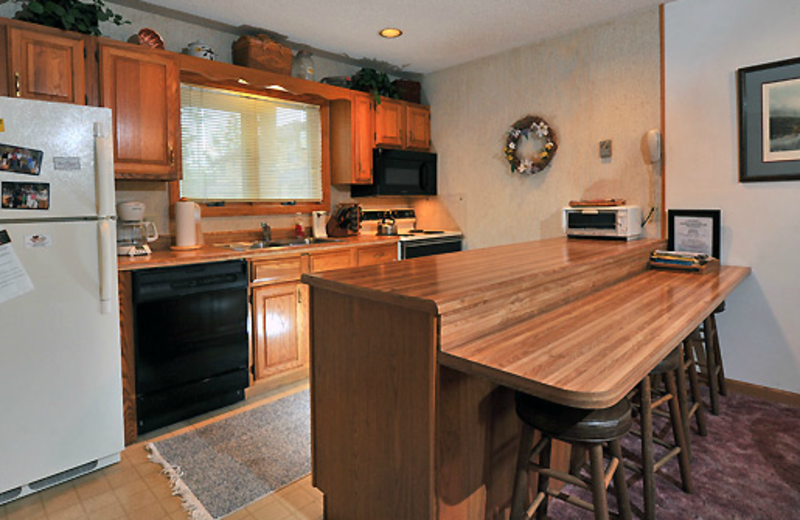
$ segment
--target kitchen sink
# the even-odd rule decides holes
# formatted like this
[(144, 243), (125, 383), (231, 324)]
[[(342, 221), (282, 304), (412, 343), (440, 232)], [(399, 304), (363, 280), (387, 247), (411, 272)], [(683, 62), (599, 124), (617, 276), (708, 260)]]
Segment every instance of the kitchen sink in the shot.
[(273, 248), (303, 246), (308, 245), (343, 242), (341, 239), (323, 238), (305, 238), (303, 239), (283, 239), (273, 240), (269, 242), (262, 241), (246, 242), (239, 242), (218, 244), (217, 247), (232, 249), (238, 251), (243, 251)]

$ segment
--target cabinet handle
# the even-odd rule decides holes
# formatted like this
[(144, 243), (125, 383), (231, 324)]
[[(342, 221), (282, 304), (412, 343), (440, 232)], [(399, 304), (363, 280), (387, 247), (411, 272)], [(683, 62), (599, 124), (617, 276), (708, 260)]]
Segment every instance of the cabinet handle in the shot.
[(413, 131), (410, 131), (409, 134), (409, 141), (413, 141), (414, 140), (413, 135)]
[(169, 146), (168, 148), (169, 152), (169, 156), (170, 166), (174, 166), (175, 164), (175, 155), (174, 150), (172, 146)]
[(302, 304), (302, 291), (300, 287), (298, 287), (297, 290), (297, 294), (298, 304)]
[(15, 72), (15, 93), (16, 97), (21, 97), (20, 80), (20, 74), (19, 72)]

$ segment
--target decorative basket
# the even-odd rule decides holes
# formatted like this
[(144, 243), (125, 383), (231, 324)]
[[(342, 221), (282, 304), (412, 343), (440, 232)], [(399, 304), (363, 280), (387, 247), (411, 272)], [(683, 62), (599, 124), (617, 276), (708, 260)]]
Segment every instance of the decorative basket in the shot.
[(293, 56), (290, 48), (274, 41), (267, 35), (262, 34), (255, 37), (245, 36), (240, 37), (232, 46), (234, 64), (286, 75), (291, 74)]
[(421, 101), (421, 84), (417, 81), (402, 79), (398, 79), (391, 82), (397, 89), (399, 97), (402, 100), (419, 104)]

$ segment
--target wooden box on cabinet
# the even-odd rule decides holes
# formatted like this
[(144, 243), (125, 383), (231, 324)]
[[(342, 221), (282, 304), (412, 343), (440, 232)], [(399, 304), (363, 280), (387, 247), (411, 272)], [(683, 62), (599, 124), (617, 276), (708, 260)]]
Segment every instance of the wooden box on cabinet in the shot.
[(179, 84), (179, 72), (176, 58), (170, 53), (131, 45), (102, 41), (99, 46), (100, 88), (100, 104), (113, 110), (115, 137), (114, 144), (116, 177), (123, 179), (163, 180), (177, 180), (180, 176), (179, 119), (180, 115)]
[(88, 38), (79, 34), (42, 27), (32, 26), (28, 28), (28, 24), (9, 21), (5, 28), (5, 45), (7, 65), (6, 74), (8, 86), (7, 91), (8, 95), (30, 99), (86, 105), (86, 75), (85, 54)]

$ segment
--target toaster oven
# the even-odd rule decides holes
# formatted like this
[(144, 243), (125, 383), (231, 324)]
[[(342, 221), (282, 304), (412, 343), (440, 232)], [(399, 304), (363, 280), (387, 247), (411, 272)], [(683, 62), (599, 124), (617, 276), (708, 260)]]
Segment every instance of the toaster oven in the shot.
[(563, 230), (568, 237), (587, 237), (629, 240), (638, 238), (642, 232), (642, 211), (640, 206), (627, 205), (619, 206), (563, 207)]

